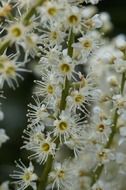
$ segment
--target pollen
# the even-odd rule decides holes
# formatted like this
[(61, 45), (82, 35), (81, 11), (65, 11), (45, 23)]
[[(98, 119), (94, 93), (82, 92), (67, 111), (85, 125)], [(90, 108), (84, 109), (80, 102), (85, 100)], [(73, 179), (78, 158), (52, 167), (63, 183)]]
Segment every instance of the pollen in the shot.
[(48, 143), (44, 143), (44, 145), (43, 143), (41, 147), (42, 151), (47, 152), (50, 150), (50, 145)]
[(11, 32), (14, 37), (20, 37), (22, 34), (22, 32), (20, 28), (16, 27), (14, 28), (13, 29), (12, 27)]
[(47, 90), (47, 91), (49, 94), (53, 94), (54, 92), (54, 87), (52, 85), (48, 85)]
[(103, 132), (105, 128), (106, 127), (102, 124), (101, 124), (97, 126), (97, 128), (99, 132)]
[(92, 46), (92, 42), (90, 40), (86, 40), (82, 42), (83, 47), (87, 49), (90, 49)]
[(50, 37), (51, 39), (56, 40), (58, 36), (57, 32), (56, 31), (52, 31), (54, 32), (51, 32)]
[(63, 73), (68, 73), (70, 71), (70, 67), (69, 64), (65, 63), (64, 63), (62, 64), (61, 64), (60, 68)]
[(52, 7), (48, 9), (48, 14), (51, 16), (55, 16), (57, 13), (57, 9), (54, 7)]
[(69, 23), (73, 24), (74, 26), (78, 21), (78, 17), (75, 15), (70, 15), (68, 18)]
[(78, 94), (79, 95), (76, 95), (74, 99), (76, 103), (82, 103), (84, 101), (84, 97), (82, 95)]
[(15, 76), (16, 72), (15, 67), (13, 66), (9, 66), (5, 69), (7, 70), (5, 71), (7, 75), (11, 76)]
[(58, 128), (62, 131), (64, 131), (68, 129), (68, 126), (66, 122), (62, 121), (61, 121), (58, 126)]
[(26, 182), (31, 180), (32, 173), (31, 172), (27, 172), (23, 174), (25, 175), (22, 176), (22, 179)]
[(60, 170), (58, 174), (59, 179), (60, 178), (64, 178), (65, 174), (66, 173), (62, 170)]
[(107, 159), (107, 154), (103, 151), (98, 153), (99, 158), (103, 160)]

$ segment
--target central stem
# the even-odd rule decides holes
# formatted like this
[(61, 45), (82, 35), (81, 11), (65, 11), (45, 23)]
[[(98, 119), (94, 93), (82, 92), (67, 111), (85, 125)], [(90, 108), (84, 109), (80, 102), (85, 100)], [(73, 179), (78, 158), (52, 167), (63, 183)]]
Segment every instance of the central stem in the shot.
[[(44, 169), (40, 178), (40, 183), (39, 181), (38, 189), (36, 190), (45, 190), (47, 183), (48, 179), (48, 175), (51, 170), (53, 162), (53, 157), (51, 156), (49, 156), (46, 163), (44, 167)], [(60, 105), (60, 114), (62, 110), (65, 110), (66, 106), (66, 99), (68, 95), (70, 86), (69, 83), (70, 83), (67, 77), (65, 78), (65, 82), (64, 89), (62, 91)], [(68, 41), (68, 54), (71, 58), (73, 54), (73, 50), (72, 45), (74, 41), (74, 35), (72, 29), (71, 29), (69, 34)], [(56, 144), (58, 148), (59, 143), (59, 139), (57, 139), (55, 143), (56, 143)]]

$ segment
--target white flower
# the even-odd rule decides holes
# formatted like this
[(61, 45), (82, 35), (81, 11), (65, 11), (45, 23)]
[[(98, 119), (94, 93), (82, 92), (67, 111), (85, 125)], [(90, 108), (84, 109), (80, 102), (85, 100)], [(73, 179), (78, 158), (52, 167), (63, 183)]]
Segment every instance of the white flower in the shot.
[(87, 61), (88, 56), (90, 55), (99, 48), (100, 43), (98, 38), (97, 37), (97, 33), (92, 32), (88, 32), (88, 33), (77, 39), (80, 41), (76, 43), (73, 43), (72, 47), (73, 45), (73, 49), (74, 48), (80, 51), (80, 54), (83, 60), (83, 63)]
[(35, 153), (33, 153), (33, 154), (29, 156), (29, 158), (36, 159), (37, 162), (41, 164), (46, 162), (48, 158), (50, 155), (53, 156), (55, 155), (56, 145), (52, 140), (52, 139), (49, 134), (48, 132), (48, 136), (38, 143), (34, 145), (32, 146), (34, 147), (30, 147), (30, 150)]
[(36, 184), (37, 183), (33, 182), (37, 180), (37, 176), (34, 172), (34, 168), (31, 162), (30, 161), (29, 167), (26, 167), (20, 159), (18, 164), (18, 162), (16, 162), (16, 167), (17, 165), (18, 170), (13, 172), (13, 174), (9, 175), (14, 179), (16, 180), (13, 182), (16, 186), (17, 184), (17, 190), (23, 190), (27, 188), (29, 186), (30, 186), (35, 190), (36, 190)]
[(28, 57), (29, 55), (33, 58), (35, 58), (35, 56), (39, 55), (37, 54), (39, 49), (37, 45), (38, 43), (38, 41), (39, 43), (41, 39), (40, 38), (37, 34), (33, 33), (30, 32), (29, 34), (25, 36), (25, 40), (20, 42), (20, 44), (24, 49), (25, 53), (25, 57), (24, 60), (27, 61), (28, 61)]
[(62, 164), (58, 162), (54, 163), (53, 169), (52, 170), (49, 175), (50, 182), (51, 180), (52, 182), (52, 188), (53, 190), (56, 186), (57, 190), (64, 189), (68, 189), (66, 190), (70, 189), (68, 188), (72, 186), (72, 171), (70, 167), (70, 163), (66, 161), (67, 162), (62, 163)]
[(126, 49), (126, 36), (122, 34), (121, 34), (117, 36), (114, 40), (115, 45), (118, 49), (122, 50), (122, 51)]
[(54, 100), (55, 96), (56, 98), (58, 94), (56, 94), (60, 92), (60, 86), (56, 84), (58, 83), (58, 82), (56, 73), (54, 73), (49, 71), (47, 72), (46, 70), (47, 74), (45, 72), (45, 74), (43, 73), (42, 79), (41, 81), (37, 80), (34, 82), (37, 84), (36, 87), (34, 94), (35, 92), (35, 94), (44, 98), (44, 102), (47, 102), (48, 103)]
[(41, 35), (40, 38), (42, 42), (46, 46), (50, 45), (51, 46), (56, 45), (60, 45), (64, 40), (64, 39), (67, 35), (63, 30), (62, 32), (62, 27), (60, 26), (61, 25), (54, 22), (51, 22), (49, 26), (46, 26), (48, 27), (44, 30), (45, 29), (40, 29), (41, 32), (43, 32), (45, 33)]
[(61, 20), (62, 20), (62, 8), (64, 11), (64, 6), (62, 2), (58, 3), (55, 1), (47, 1), (43, 4), (44, 5), (39, 8), (38, 9), (40, 13), (41, 17), (41, 22), (45, 24), (49, 22), (56, 21), (58, 21), (60, 16)]
[(32, 147), (34, 147), (42, 142), (45, 138), (45, 133), (44, 135), (43, 131), (45, 127), (46, 126), (41, 125), (37, 125), (37, 126), (28, 127), (27, 130), (24, 130), (24, 134), (27, 135), (22, 137), (26, 140), (24, 140), (24, 146), (23, 144), (22, 148), (26, 148), (28, 150), (32, 150)]
[(82, 22), (81, 19), (82, 15), (81, 13), (81, 9), (80, 9), (76, 6), (72, 6), (68, 8), (67, 7), (65, 14), (65, 18), (64, 23), (65, 21), (64, 27), (67, 29), (71, 27), (73, 27), (74, 32), (76, 32), (81, 30), (81, 26)]
[(69, 106), (70, 110), (74, 110), (72, 111), (76, 112), (76, 109), (80, 110), (87, 115), (89, 114), (89, 112), (87, 108), (86, 107), (86, 106), (91, 104), (89, 103), (93, 101), (93, 98), (90, 91), (84, 87), (82, 88), (78, 89), (80, 90), (75, 90), (71, 92), (71, 93), (67, 98), (67, 105)]
[(0, 148), (2, 144), (2, 143), (6, 142), (9, 138), (6, 134), (4, 129), (0, 129)]
[(76, 130), (80, 130), (78, 129), (79, 127), (79, 123), (80, 117), (79, 119), (76, 115), (76, 117), (73, 115), (72, 114), (68, 109), (68, 111), (66, 110), (67, 111), (62, 111), (60, 115), (59, 114), (59, 119), (54, 120), (54, 129), (52, 133), (55, 135), (53, 136), (59, 137), (61, 143), (65, 141), (66, 142), (69, 138), (72, 135), (78, 131)]
[(16, 54), (14, 55), (7, 56), (4, 54), (0, 56), (0, 88), (3, 88), (4, 83), (7, 82), (8, 85), (14, 89), (15, 89), (15, 85), (12, 83), (15, 83), (17, 87), (18, 85), (18, 84), (17, 78), (21, 78), (19, 79), (23, 80), (23, 77), (18, 73), (21, 72), (28, 72), (28, 70), (24, 68), (23, 69), (24, 63), (17, 62), (17, 58), (18, 59)]
[(95, 155), (96, 157), (96, 161), (98, 165), (100, 165), (108, 163), (112, 160), (115, 160), (115, 156), (112, 150), (111, 149), (103, 148), (102, 146), (98, 145), (96, 151)]
[(80, 157), (80, 153), (84, 153), (83, 152), (85, 148), (86, 135), (87, 135), (85, 131), (85, 134), (83, 130), (80, 130), (80, 132), (71, 134), (71, 135), (65, 143), (70, 149), (72, 149), (76, 158)]
[(99, 143), (103, 143), (103, 144), (107, 143), (107, 142), (109, 139), (110, 133), (111, 135), (111, 130), (112, 122), (109, 118), (107, 119), (108, 118), (104, 119), (100, 118), (100, 114), (97, 115), (96, 113), (93, 117), (95, 119), (92, 119), (92, 121), (90, 125), (91, 129), (90, 127), (91, 131), (90, 132), (90, 136), (89, 138)]
[(64, 80), (67, 76), (68, 80), (71, 80), (72, 79), (76, 80), (75, 75), (75, 74), (78, 75), (78, 74), (75, 70), (75, 64), (71, 58), (67, 55), (63, 55), (62, 59), (60, 59), (58, 65), (57, 64), (54, 68), (56, 72), (57, 70), (57, 74), (59, 77), (63, 77)]
[(113, 62), (116, 64), (114, 64), (116, 72), (121, 73), (125, 72), (126, 70), (126, 60), (120, 59), (122, 58), (118, 58)]
[(6, 38), (12, 42), (10, 43), (18, 42), (22, 41), (22, 39), (23, 41), (27, 32), (27, 27), (25, 26), (24, 25), (22, 22), (15, 22), (13, 23), (9, 26), (7, 28), (7, 34)]
[(40, 124), (40, 125), (45, 123), (46, 122), (49, 115), (48, 111), (48, 107), (47, 105), (42, 102), (44, 101), (40, 101), (40, 100), (37, 96), (35, 97), (34, 98), (35, 104), (30, 104), (27, 106), (31, 109), (28, 109), (28, 115), (27, 113), (28, 119), (28, 123), (29, 121), (31, 125), (33, 125)]

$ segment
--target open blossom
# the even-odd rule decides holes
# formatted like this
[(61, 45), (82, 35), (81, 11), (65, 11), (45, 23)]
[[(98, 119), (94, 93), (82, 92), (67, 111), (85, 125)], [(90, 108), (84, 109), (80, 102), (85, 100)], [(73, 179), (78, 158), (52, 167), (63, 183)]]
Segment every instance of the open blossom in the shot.
[(66, 142), (72, 135), (76, 134), (79, 129), (81, 122), (79, 122), (79, 120), (80, 118), (76, 116), (72, 115), (72, 113), (68, 110), (64, 110), (64, 112), (63, 110), (59, 116), (59, 119), (54, 120), (54, 125), (53, 123), (54, 127), (53, 132), (52, 132), (55, 137), (59, 137), (59, 139), (61, 143), (65, 141)]
[(28, 118), (29, 124), (35, 126), (33, 125), (39, 124), (44, 126), (44, 123), (46, 123), (49, 115), (48, 110), (48, 108), (49, 110), (48, 105), (46, 105), (43, 101), (39, 101), (41, 100), (37, 97), (34, 97), (34, 100), (35, 104), (29, 104), (28, 107), (29, 107), (27, 116)]
[(64, 188), (66, 189), (70, 189), (68, 188), (72, 186), (71, 178), (72, 180), (72, 171), (70, 167), (70, 163), (66, 161), (67, 162), (62, 163), (62, 164), (58, 162), (54, 163), (53, 168), (50, 174), (49, 173), (49, 178), (51, 182), (52, 180), (52, 188), (53, 190), (56, 186), (57, 190), (59, 190)]
[(18, 85), (17, 77), (18, 78), (22, 80), (23, 80), (23, 77), (18, 73), (23, 72), (28, 72), (28, 70), (24, 68), (24, 63), (19, 62), (18, 63), (17, 58), (18, 60), (17, 55), (12, 55), (8, 56), (4, 54), (0, 56), (0, 88), (3, 88), (5, 81), (8, 85), (8, 86), (14, 89), (15, 89), (15, 83), (17, 87)]
[[(121, 190), (121, 185), (120, 180), (126, 173), (126, 158), (125, 154), (126, 128), (125, 124), (126, 120), (126, 105), (125, 96), (126, 88), (125, 84), (126, 78), (126, 59), (125, 55), (126, 45), (126, 38), (122, 37), (114, 40), (110, 44), (110, 40), (106, 40), (102, 36), (108, 32), (112, 27), (109, 15), (105, 13), (97, 14), (97, 8), (93, 6), (101, 0), (19, 0), (18, 2), (15, 0), (2, 0), (0, 11), (0, 16), (2, 21), (0, 25), (1, 40), (0, 49), (0, 87), (3, 88), (5, 83), (10, 87), (15, 88), (18, 84), (18, 78), (23, 79), (21, 72), (27, 71), (25, 62), (34, 62), (33, 66), (36, 75), (35, 86), (33, 89), (33, 103), (28, 104), (28, 126), (24, 131), (23, 137), (24, 141), (22, 148), (29, 152), (28, 160), (34, 160), (39, 166), (37, 169), (39, 177), (35, 174), (33, 165), (30, 161), (29, 166), (25, 166), (22, 161), (16, 162), (17, 168), (11, 176), (14, 180), (14, 185), (17, 190), (23, 190), (30, 188), (37, 190), (45, 190), (49, 189), (64, 190)], [(0, 146), (9, 138), (5, 133), (4, 129), (0, 129)], [(8, 183), (4, 182), (0, 187), (2, 189), (8, 190)], [(113, 176), (113, 168), (118, 170)], [(1, 121), (4, 116), (0, 113)], [(25, 61), (19, 62), (20, 58)], [(10, 51), (14, 52), (9, 56)], [(40, 166), (42, 167), (42, 172)]]
[(16, 172), (16, 170), (12, 173), (14, 174), (9, 175), (16, 181), (12, 182), (17, 185), (17, 190), (23, 190), (27, 188), (29, 186), (31, 186), (34, 190), (36, 189), (36, 185), (35, 181), (37, 180), (37, 176), (34, 172), (34, 168), (31, 162), (30, 163), (28, 167), (25, 166), (21, 160), (19, 160), (19, 164), (17, 161), (16, 164), (16, 165), (18, 169)]
[(52, 140), (50, 136), (49, 137), (49, 133), (48, 136), (44, 138), (40, 141), (34, 145), (29, 148), (29, 149), (34, 153), (30, 155), (29, 158), (34, 159), (36, 159), (37, 162), (41, 164), (46, 162), (49, 156), (53, 156), (55, 155), (56, 145), (53, 141), (52, 143)]

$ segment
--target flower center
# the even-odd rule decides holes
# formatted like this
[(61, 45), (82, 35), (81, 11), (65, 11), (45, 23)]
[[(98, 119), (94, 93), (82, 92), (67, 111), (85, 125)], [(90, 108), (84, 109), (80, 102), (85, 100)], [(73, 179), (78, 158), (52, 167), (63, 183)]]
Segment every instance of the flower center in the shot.
[(51, 39), (56, 40), (58, 35), (56, 31), (53, 31), (53, 33), (52, 31), (50, 35)]
[(63, 131), (67, 130), (68, 126), (66, 122), (62, 121), (61, 121), (58, 126), (61, 131)]
[(82, 170), (80, 170), (79, 173), (79, 177), (81, 177), (85, 176), (85, 172)]
[(54, 87), (52, 85), (48, 85), (47, 90), (47, 91), (49, 94), (53, 94), (54, 92)]
[(20, 37), (22, 34), (22, 32), (20, 28), (16, 27), (14, 28), (12, 28), (11, 32), (14, 37)]
[(75, 15), (71, 15), (68, 17), (69, 23), (70, 23), (74, 25), (78, 22), (78, 17)]
[(48, 9), (48, 14), (52, 16), (55, 16), (57, 12), (57, 9), (54, 7), (52, 7)]
[(103, 152), (98, 153), (99, 158), (103, 160), (107, 159), (107, 155), (106, 152), (102, 151)]
[(6, 74), (11, 76), (15, 76), (15, 67), (13, 66), (9, 66), (8, 68), (7, 66), (5, 73), (6, 71)]
[(78, 103), (82, 103), (84, 101), (84, 97), (81, 95), (79, 94), (75, 96), (75, 102)]
[(68, 73), (70, 71), (70, 67), (69, 64), (65, 63), (64, 63), (62, 64), (61, 64), (60, 68), (63, 73)]
[(50, 147), (51, 146), (47, 143), (46, 143), (42, 144), (42, 145), (41, 149), (42, 147), (42, 151), (47, 152), (49, 151)]
[(101, 125), (97, 125), (99, 126), (97, 127), (99, 132), (103, 132), (105, 128), (105, 127), (103, 124), (99, 124)]
[(31, 177), (31, 172), (25, 172), (23, 176), (22, 177), (23, 180), (26, 181), (30, 181)]
[(66, 173), (62, 170), (60, 170), (58, 174), (59, 179), (60, 178), (64, 178), (65, 174)]
[(92, 47), (92, 42), (90, 40), (86, 40), (82, 42), (84, 48), (88, 49)]

